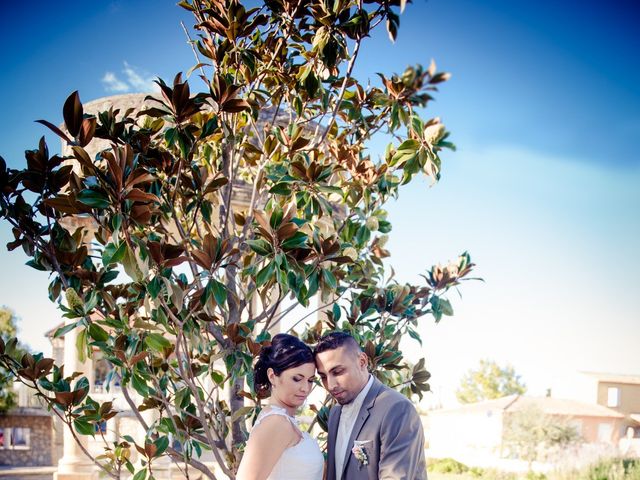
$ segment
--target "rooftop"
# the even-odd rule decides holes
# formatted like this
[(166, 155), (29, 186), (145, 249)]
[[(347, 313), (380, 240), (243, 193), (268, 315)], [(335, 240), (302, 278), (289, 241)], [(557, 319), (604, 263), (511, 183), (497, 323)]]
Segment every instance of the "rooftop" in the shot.
[(528, 408), (535, 408), (546, 414), (551, 415), (590, 417), (624, 418), (624, 415), (612, 409), (600, 405), (581, 402), (573, 400), (553, 398), (554, 397), (533, 397), (514, 395), (504, 397), (487, 401), (464, 405), (456, 408), (439, 410), (430, 413), (445, 414), (484, 414), (495, 411), (510, 412), (521, 411)]
[(580, 373), (596, 379), (601, 382), (619, 383), (632, 384), (640, 385), (640, 375), (636, 374), (636, 375), (621, 374), (600, 372), (590, 372), (586, 371)]

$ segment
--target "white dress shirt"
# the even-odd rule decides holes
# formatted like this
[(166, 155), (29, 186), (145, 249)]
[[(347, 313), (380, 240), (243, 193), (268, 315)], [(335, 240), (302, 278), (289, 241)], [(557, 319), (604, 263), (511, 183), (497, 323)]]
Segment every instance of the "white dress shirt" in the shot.
[(347, 452), (347, 444), (349, 440), (355, 423), (363, 403), (373, 383), (373, 376), (370, 375), (367, 383), (353, 401), (342, 406), (341, 413), (339, 421), (334, 454), (335, 456), (336, 480), (341, 480), (343, 468)]

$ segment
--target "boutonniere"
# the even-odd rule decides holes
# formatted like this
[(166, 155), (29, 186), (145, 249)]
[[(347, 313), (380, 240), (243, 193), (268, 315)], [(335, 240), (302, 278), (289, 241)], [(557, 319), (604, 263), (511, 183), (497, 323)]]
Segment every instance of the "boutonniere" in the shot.
[(367, 452), (365, 445), (372, 440), (355, 440), (354, 445), (352, 449), (353, 454), (359, 463), (359, 467), (365, 466), (369, 464), (369, 460)]

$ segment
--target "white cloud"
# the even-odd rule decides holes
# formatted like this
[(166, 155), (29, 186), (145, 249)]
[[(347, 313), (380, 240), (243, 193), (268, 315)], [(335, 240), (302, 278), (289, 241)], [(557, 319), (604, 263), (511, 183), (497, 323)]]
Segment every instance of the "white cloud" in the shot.
[(122, 71), (124, 75), (124, 79), (119, 78), (114, 72), (107, 71), (103, 77), (102, 82), (107, 92), (119, 92), (119, 93), (132, 91), (135, 92), (145, 92), (158, 91), (158, 87), (154, 82), (154, 77), (137, 67), (131, 65), (125, 61)]
[(106, 72), (102, 79), (102, 82), (108, 92), (126, 92), (130, 89), (129, 85), (121, 80), (112, 72)]
[(129, 84), (131, 85), (133, 89), (142, 92), (157, 91), (157, 86), (154, 82), (154, 77), (130, 65), (125, 60), (123, 72), (126, 76)]

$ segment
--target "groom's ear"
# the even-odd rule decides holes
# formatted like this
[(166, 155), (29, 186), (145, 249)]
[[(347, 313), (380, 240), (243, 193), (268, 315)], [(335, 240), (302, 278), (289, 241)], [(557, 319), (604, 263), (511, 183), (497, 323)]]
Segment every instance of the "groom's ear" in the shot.
[(369, 360), (369, 359), (366, 353), (361, 351), (358, 356), (358, 365), (362, 368), (368, 368)]

